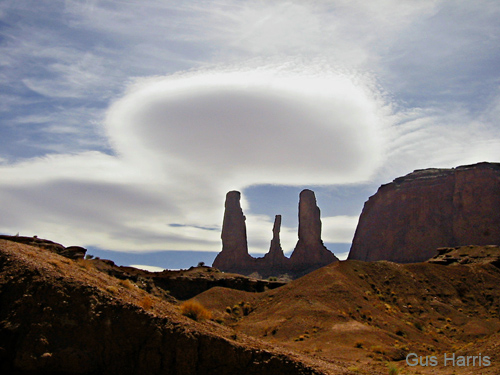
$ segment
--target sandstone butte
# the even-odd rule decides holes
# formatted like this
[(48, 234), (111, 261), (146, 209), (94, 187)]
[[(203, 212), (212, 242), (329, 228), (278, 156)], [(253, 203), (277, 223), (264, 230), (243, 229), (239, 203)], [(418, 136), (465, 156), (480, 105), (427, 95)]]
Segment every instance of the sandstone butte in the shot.
[(375, 194), (364, 205), (355, 234), (348, 259), (353, 260), (371, 261), (384, 260), (403, 263), (422, 262), (436, 255), (437, 248), (473, 245), (500, 245), (500, 163), (482, 163), (449, 169), (431, 169), (417, 170), (388, 184), (381, 186)]
[(218, 254), (213, 263), (213, 267), (225, 272), (230, 272), (248, 275), (257, 272), (261, 277), (276, 276), (287, 274), (293, 278), (301, 276), (338, 260), (336, 256), (325, 247), (321, 239), (321, 229), (320, 210), (317, 205), (315, 196), (313, 191), (307, 189), (300, 192), (299, 203), (299, 218), (298, 243), (289, 259), (285, 256), (280, 243), (280, 237), (281, 215), (276, 215), (273, 230), (273, 235), (268, 253), (263, 258), (254, 258), (248, 253), (245, 217), (240, 205), (240, 191), (229, 191), (226, 196), (222, 233), (222, 251)]

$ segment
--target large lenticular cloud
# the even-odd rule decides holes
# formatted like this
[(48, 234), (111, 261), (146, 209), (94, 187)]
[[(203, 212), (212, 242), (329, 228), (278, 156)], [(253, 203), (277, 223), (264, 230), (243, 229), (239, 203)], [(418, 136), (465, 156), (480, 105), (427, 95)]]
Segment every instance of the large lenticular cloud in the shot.
[[(140, 80), (109, 108), (105, 125), (115, 156), (95, 152), (30, 159), (22, 163), (0, 166), (0, 199), (3, 215), (0, 219), (0, 231), (7, 233), (34, 233), (69, 243), (75, 243), (117, 250), (218, 250), (220, 246), (220, 229), (224, 196), (227, 191), (261, 183), (290, 185), (337, 184), (358, 182), (369, 178), (383, 162), (388, 128), (386, 117), (387, 111), (378, 93), (366, 77), (341, 73), (321, 65), (290, 64), (241, 69), (212, 69)], [(249, 228), (272, 228), (271, 218), (261, 215), (249, 215)], [(256, 245), (250, 245), (253, 251), (266, 250), (268, 232), (255, 233)], [(289, 236), (284, 243), (291, 247), (296, 238)]]
[(108, 112), (107, 123), (110, 137), (117, 151), (126, 158), (135, 159), (147, 156), (169, 174), (202, 176), (243, 186), (251, 184), (268, 183), (297, 185), (304, 184), (325, 184), (354, 182), (368, 178), (381, 163), (383, 155), (385, 125), (383, 117), (385, 109), (377, 92), (372, 90), (368, 80), (313, 66), (294, 66), (204, 71), (145, 80), (136, 84), (126, 96), (116, 102)]

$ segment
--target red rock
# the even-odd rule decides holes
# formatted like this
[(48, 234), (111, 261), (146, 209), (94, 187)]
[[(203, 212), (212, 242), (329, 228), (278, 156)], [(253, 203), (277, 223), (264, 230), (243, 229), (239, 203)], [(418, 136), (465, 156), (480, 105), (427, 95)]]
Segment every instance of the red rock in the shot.
[(269, 252), (262, 258), (256, 259), (259, 267), (260, 272), (266, 275), (276, 275), (285, 273), (289, 270), (290, 266), (289, 259), (285, 256), (281, 246), (280, 239), (281, 215), (276, 215), (273, 227), (273, 237), (271, 241)]
[(473, 165), (462, 166), (452, 169), (434, 169), (418, 170), (381, 187), (365, 204), (357, 227), (348, 259), (369, 261), (384, 260), (407, 263), (424, 261), (436, 255), (436, 249), (440, 247), (450, 247), (468, 245), (500, 245), (500, 163), (480, 163)]
[(235, 191), (228, 193), (226, 197), (225, 211), (223, 224), (222, 235), (223, 248), (214, 261), (213, 266), (223, 271), (248, 275), (257, 272), (261, 277), (276, 276), (288, 273), (292, 278), (300, 276), (338, 260), (323, 244), (321, 237), (321, 230), (320, 211), (316, 204), (315, 194), (310, 190), (305, 190), (300, 193), (299, 210), (299, 240), (295, 249), (290, 258), (285, 256), (281, 247), (279, 234), (281, 223), (281, 215), (276, 215), (273, 230), (273, 236), (269, 251), (263, 258), (253, 258), (248, 253), (245, 220), (240, 204), (240, 193)]
[(246, 269), (251, 268), (255, 259), (248, 254), (247, 238), (245, 221), (246, 219), (241, 208), (240, 201), (241, 194), (237, 191), (231, 191), (226, 194), (225, 209), (221, 236), (222, 242), (222, 251), (218, 254), (213, 263), (213, 267), (227, 272), (246, 273)]
[(0, 239), (21, 243), (46, 249), (70, 259), (76, 260), (77, 259), (84, 259), (87, 249), (79, 246), (75, 246), (65, 247), (62, 245), (46, 239), (41, 239), (36, 236), (30, 237), (18, 236), (0, 235)]
[(338, 260), (339, 259), (325, 247), (321, 238), (321, 229), (320, 210), (316, 203), (315, 195), (313, 191), (307, 189), (300, 192), (299, 209), (299, 224), (298, 235), (299, 239), (295, 248), (290, 258), (292, 270), (304, 274), (313, 270), (320, 268)]

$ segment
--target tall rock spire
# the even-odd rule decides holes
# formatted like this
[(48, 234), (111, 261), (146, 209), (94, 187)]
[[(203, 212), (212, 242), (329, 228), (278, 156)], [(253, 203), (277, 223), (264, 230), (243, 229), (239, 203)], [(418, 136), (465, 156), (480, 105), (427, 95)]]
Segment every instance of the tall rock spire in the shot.
[(273, 239), (272, 237), (269, 253), (279, 253), (279, 252), (283, 253), (281, 246), (280, 239), (281, 217), (281, 215), (277, 215), (276, 214), (274, 223), (272, 233), (273, 231)]
[(313, 191), (306, 189), (300, 193), (299, 204), (299, 219), (298, 242), (290, 258), (293, 269), (303, 269), (309, 272), (308, 270), (323, 267), (339, 259), (325, 247), (321, 238), (321, 229), (320, 210), (316, 203), (315, 195)]
[(231, 272), (238, 272), (239, 269), (248, 262), (252, 262), (253, 258), (248, 253), (247, 239), (245, 217), (241, 208), (240, 201), (241, 194), (237, 191), (231, 191), (226, 194), (225, 209), (221, 236), (222, 242), (222, 251), (219, 253), (214, 261), (213, 266), (222, 270)]
[(262, 262), (267, 268), (268, 273), (273, 274), (273, 271), (275, 275), (280, 272), (286, 272), (289, 259), (285, 257), (284, 253), (281, 246), (280, 239), (281, 215), (276, 215), (273, 227), (273, 237), (271, 241), (269, 252), (265, 255)]
[(245, 218), (240, 205), (241, 194), (237, 191), (232, 191), (226, 194), (225, 209), (221, 238), (222, 238), (222, 250), (214, 260), (213, 266), (223, 271), (248, 275), (257, 272), (261, 277), (276, 276), (287, 274), (295, 278), (338, 260), (323, 244), (321, 237), (321, 230), (320, 211), (316, 204), (315, 194), (310, 190), (305, 190), (300, 193), (299, 212), (299, 240), (291, 257), (287, 258), (284, 254), (280, 242), (281, 215), (276, 215), (273, 228), (273, 237), (271, 241), (269, 252), (262, 258), (253, 258), (248, 252)]

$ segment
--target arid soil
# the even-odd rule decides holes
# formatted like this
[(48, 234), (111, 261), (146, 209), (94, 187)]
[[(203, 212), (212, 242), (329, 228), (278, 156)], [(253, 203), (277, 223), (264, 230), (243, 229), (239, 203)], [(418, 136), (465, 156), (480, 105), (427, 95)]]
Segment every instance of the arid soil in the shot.
[[(327, 266), (278, 288), (261, 292), (250, 292), (245, 288), (233, 289), (245, 280), (206, 267), (173, 273), (156, 273), (164, 279), (200, 280), (200, 285), (214, 279), (221, 284), (227, 278), (230, 288), (213, 285), (193, 298), (210, 310), (212, 318), (197, 322), (181, 314), (182, 302), (154, 280), (155, 274), (129, 268), (120, 268), (101, 260), (71, 260), (46, 250), (8, 241), (0, 241), (0, 374), (347, 374), (500, 374), (500, 270), (496, 261), (499, 251), (498, 247), (470, 247), (441, 252), (465, 260), (469, 251), (474, 262), (452, 262), (448, 265), (427, 262), (403, 265), (387, 262), (342, 261)], [(444, 353), (489, 358), (491, 366), (443, 366)], [(405, 359), (409, 353), (438, 360), (437, 366), (407, 366)], [(482, 255), (489, 255), (488, 261), (478, 261)]]
[(115, 278), (97, 269), (93, 260), (74, 261), (42, 248), (1, 240), (0, 245), (0, 371), (1, 375), (18, 374), (211, 374), (340, 374), (349, 373), (343, 367), (310, 358), (241, 334), (212, 320), (199, 322), (182, 315), (179, 307), (172, 297), (168, 300), (147, 292), (131, 281)]
[[(478, 262), (478, 255), (482, 253), (494, 261), (500, 253), (498, 247), (467, 247), (453, 250), (466, 259), (465, 252), (470, 250), (477, 262), (457, 263), (447, 266), (429, 263), (422, 263), (402, 265), (384, 261), (378, 262), (345, 261), (332, 264), (294, 281), (281, 288), (259, 294), (232, 291), (222, 288), (213, 288), (195, 297), (215, 312), (218, 317), (235, 330), (306, 355), (333, 363), (349, 363), (348, 368), (355, 374), (388, 374), (390, 366), (398, 368), (400, 374), (500, 374), (500, 269), (489, 262)], [(492, 365), (479, 367), (477, 357), (475, 366), (461, 366), (452, 366), (452, 360), (444, 366), (444, 353), (460, 356), (488, 356)], [(411, 353), (424, 357), (436, 356), (437, 366), (407, 366), (405, 357)], [(247, 314), (237, 307), (247, 303)]]

